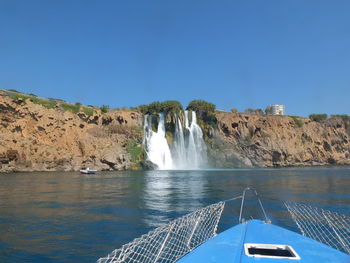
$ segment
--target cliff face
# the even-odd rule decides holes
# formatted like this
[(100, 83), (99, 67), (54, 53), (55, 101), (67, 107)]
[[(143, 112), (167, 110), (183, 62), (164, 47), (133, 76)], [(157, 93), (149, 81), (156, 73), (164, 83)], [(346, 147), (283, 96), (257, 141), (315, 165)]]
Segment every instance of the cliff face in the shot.
[(294, 118), (286, 116), (263, 116), (247, 114), (219, 113), (217, 115), (219, 130), (214, 133), (210, 141), (209, 153), (214, 165), (220, 167), (246, 167), (257, 166), (262, 167), (285, 166), (328, 165), (341, 164), (350, 164), (350, 148), (349, 135), (346, 130), (346, 125), (341, 119), (333, 118), (320, 123), (311, 120), (307, 118)]
[(38, 104), (34, 104), (29, 100), (24, 101), (20, 99), (14, 100), (0, 92), (0, 171), (39, 171), (62, 170), (78, 170), (84, 167), (88, 167), (100, 170), (116, 170), (133, 168), (132, 159), (137, 159), (141, 145), (142, 133), (141, 125), (142, 119), (139, 113), (131, 111), (111, 111), (105, 114), (95, 113), (91, 117), (83, 113), (74, 114), (70, 112), (57, 109), (48, 109)]
[[(142, 115), (136, 111), (124, 110), (112, 110), (104, 114), (97, 110), (91, 116), (82, 112), (74, 114), (59, 107), (48, 109), (27, 99), (13, 99), (0, 90), (0, 172), (13, 171), (37, 171), (78, 170), (84, 167), (101, 170), (121, 170), (142, 168), (143, 164), (147, 165), (144, 159), (145, 155), (141, 145), (143, 133), (142, 122)], [(227, 168), (240, 167), (263, 167), (350, 164), (350, 137), (346, 129), (346, 124), (342, 119), (333, 118), (320, 123), (304, 118), (297, 119), (286, 116), (263, 116), (248, 114), (223, 113), (216, 113), (218, 129), (207, 129), (207, 142), (209, 158), (213, 167)]]

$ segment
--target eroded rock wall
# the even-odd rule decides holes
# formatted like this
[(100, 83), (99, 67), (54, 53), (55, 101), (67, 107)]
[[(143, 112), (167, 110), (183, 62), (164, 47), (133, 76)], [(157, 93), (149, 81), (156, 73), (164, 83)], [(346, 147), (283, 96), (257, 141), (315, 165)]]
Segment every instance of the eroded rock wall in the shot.
[(119, 170), (132, 168), (131, 157), (128, 147), (130, 143), (140, 142), (142, 135), (142, 119), (139, 113), (131, 111), (111, 111), (105, 114), (95, 113), (92, 117), (82, 113), (75, 114), (57, 109), (48, 109), (40, 105), (31, 103), (29, 99), (25, 101), (19, 100), (15, 101), (4, 94), (0, 94), (0, 171), (41, 171), (64, 170), (78, 170), (84, 167), (101, 170)]
[[(59, 171), (78, 170), (84, 167), (101, 170), (122, 170), (140, 168), (145, 156), (141, 146), (143, 133), (142, 115), (136, 111), (126, 110), (113, 110), (103, 114), (97, 111), (91, 117), (82, 112), (75, 114), (60, 108), (48, 109), (29, 100), (14, 100), (0, 92), (0, 172), (13, 171)], [(350, 164), (350, 137), (343, 120), (335, 118), (329, 119), (321, 123), (305, 118), (294, 119), (287, 116), (264, 116), (258, 115), (220, 112), (216, 114), (218, 129), (206, 129), (208, 152), (211, 167), (229, 168), (240, 167), (274, 167), (320, 165), (339, 165)]]
[(297, 166), (320, 165), (339, 165), (350, 164), (350, 148), (349, 135), (347, 132), (344, 121), (336, 118), (329, 119), (321, 123), (313, 121), (307, 118), (298, 118), (297, 122), (292, 117), (284, 116), (265, 116), (249, 114), (221, 113), (217, 113), (218, 125), (218, 129), (209, 140), (210, 146), (210, 154), (213, 166), (222, 167), (255, 167)]

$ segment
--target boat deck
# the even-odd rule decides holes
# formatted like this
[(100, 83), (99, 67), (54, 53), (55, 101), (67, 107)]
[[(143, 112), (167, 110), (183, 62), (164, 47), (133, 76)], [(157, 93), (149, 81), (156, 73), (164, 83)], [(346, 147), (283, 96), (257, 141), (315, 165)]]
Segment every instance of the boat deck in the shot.
[[(229, 229), (221, 233), (215, 237), (201, 245), (178, 261), (176, 263), (246, 263), (257, 262), (261, 263), (274, 262), (298, 262), (319, 263), (323, 262), (346, 263), (350, 263), (350, 256), (307, 237), (301, 235), (277, 226), (270, 224), (266, 224), (262, 221), (258, 220), (251, 220), (246, 223), (240, 224)], [(254, 256), (247, 256), (244, 247), (246, 243), (261, 244), (270, 244), (287, 245), (291, 246), (299, 257), (289, 258), (272, 258), (262, 257), (258, 255)]]

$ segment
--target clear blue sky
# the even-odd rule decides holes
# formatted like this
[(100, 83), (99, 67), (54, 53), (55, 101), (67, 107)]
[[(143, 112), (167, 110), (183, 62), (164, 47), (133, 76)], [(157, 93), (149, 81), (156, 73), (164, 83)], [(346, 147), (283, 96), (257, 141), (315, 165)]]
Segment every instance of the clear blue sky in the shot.
[(112, 107), (135, 106), (159, 100), (178, 100), (185, 106), (193, 99), (204, 99), (216, 104), (217, 108), (227, 110), (235, 108), (241, 111), (247, 108), (264, 108), (269, 104), (285, 104), (288, 114), (306, 116), (311, 113), (350, 114), (350, 0), (249, 0), (245, 1), (225, 0), (108, 0), (95, 1), (87, 0), (0, 0), (0, 89), (14, 89), (44, 97), (60, 98), (72, 102), (96, 105), (108, 104)]

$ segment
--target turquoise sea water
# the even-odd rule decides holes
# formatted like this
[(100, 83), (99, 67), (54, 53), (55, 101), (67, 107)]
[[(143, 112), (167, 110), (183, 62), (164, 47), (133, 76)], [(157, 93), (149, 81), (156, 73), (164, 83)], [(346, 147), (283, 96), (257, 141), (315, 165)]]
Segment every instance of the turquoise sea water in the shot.
[[(258, 190), (266, 210), (273, 223), (296, 230), (295, 226), (281, 204), (281, 200), (303, 201), (309, 204), (350, 215), (350, 168), (302, 168), (300, 169), (250, 169), (228, 170), (173, 171), (107, 172), (94, 175), (82, 175), (72, 172), (0, 174), (0, 262), (93, 262), (127, 242), (170, 220), (212, 203), (240, 195), (245, 186), (253, 186)], [(237, 223), (239, 203), (235, 201), (225, 209), (219, 231)], [(260, 217), (259, 211), (255, 209), (255, 201), (248, 198), (244, 216)]]

